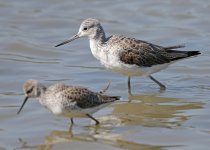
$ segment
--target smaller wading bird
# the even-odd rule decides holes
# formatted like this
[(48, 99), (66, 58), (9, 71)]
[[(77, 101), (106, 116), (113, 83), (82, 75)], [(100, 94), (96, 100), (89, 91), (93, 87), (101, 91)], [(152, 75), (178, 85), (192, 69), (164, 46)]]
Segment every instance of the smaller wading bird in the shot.
[(39, 100), (40, 104), (44, 106), (50, 110), (53, 114), (58, 115), (59, 115), (71, 118), (71, 122), (73, 125), (73, 117), (88, 117), (95, 121), (96, 125), (100, 122), (91, 115), (92, 114), (99, 110), (115, 101), (120, 99), (120, 97), (118, 96), (112, 96), (104, 95), (104, 94), (108, 88), (110, 83), (109, 83), (107, 87), (99, 92), (95, 92), (91, 91), (84, 87), (77, 86), (73, 86), (62, 84), (57, 84), (46, 87), (42, 84), (36, 80), (29, 80), (24, 83), (23, 88), (26, 97), (22, 105), (17, 113), (18, 114), (20, 113), (23, 107), (29, 98), (36, 98)]
[(78, 33), (68, 40), (55, 46), (57, 47), (63, 45), (81, 37), (88, 37), (89, 41), (90, 48), (93, 55), (107, 68), (115, 72), (119, 73), (123, 75), (128, 76), (128, 87), (129, 93), (131, 92), (130, 77), (135, 76), (147, 76), (156, 83), (160, 86), (160, 89), (165, 90), (165, 86), (153, 77), (150, 75), (160, 71), (166, 68), (171, 64), (179, 60), (193, 56), (199, 55), (201, 53), (198, 51), (178, 51), (174, 49), (176, 49), (185, 47), (182, 45), (171, 46), (165, 47), (161, 46), (144, 41), (133, 38), (126, 37), (121, 35), (113, 35), (106, 37), (104, 30), (100, 23), (97, 19), (92, 19), (90, 18), (83, 21), (80, 26)]

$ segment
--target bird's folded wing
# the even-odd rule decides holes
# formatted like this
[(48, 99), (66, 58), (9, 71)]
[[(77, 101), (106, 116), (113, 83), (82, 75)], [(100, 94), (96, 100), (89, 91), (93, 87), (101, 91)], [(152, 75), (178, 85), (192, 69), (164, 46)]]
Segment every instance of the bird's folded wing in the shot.
[(128, 64), (147, 67), (152, 67), (150, 66), (161, 64), (168, 63), (171, 61), (167, 57), (163, 55), (164, 51), (164, 48), (154, 45), (147, 43), (141, 42), (137, 44), (136, 44), (132, 48), (132, 44), (130, 44), (131, 46), (126, 46), (126, 49), (122, 50), (120, 53), (120, 59), (123, 63)]

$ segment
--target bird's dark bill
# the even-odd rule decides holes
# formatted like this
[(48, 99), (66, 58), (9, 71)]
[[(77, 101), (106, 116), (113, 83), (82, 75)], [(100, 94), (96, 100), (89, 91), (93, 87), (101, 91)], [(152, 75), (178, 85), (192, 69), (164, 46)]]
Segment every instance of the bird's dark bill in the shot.
[(23, 107), (27, 101), (28, 100), (28, 96), (27, 98), (26, 96), (18, 112), (16, 113), (19, 114), (20, 113)]
[(70, 39), (59, 44), (54, 47), (59, 47), (60, 46), (68, 43), (80, 37), (76, 34), (77, 35), (75, 35)]

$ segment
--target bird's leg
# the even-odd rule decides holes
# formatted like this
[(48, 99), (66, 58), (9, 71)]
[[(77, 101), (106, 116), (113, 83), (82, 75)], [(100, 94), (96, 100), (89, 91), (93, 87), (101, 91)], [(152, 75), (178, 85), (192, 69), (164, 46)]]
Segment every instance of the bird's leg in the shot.
[(111, 83), (111, 81), (109, 81), (107, 86), (99, 91), (100, 94), (104, 94), (108, 89)]
[(152, 80), (159, 85), (161, 90), (165, 90), (166, 88), (166, 86), (161, 83), (153, 77), (150, 75), (149, 76), (151, 80)]
[(72, 126), (74, 123), (73, 118), (70, 118)]
[(131, 94), (131, 87), (130, 80), (130, 76), (128, 76), (128, 93)]
[(73, 118), (70, 118), (71, 122), (70, 126), (69, 127), (69, 132), (72, 132), (72, 128), (74, 123)]
[(87, 116), (96, 122), (96, 124), (97, 126), (100, 122), (89, 114), (86, 114), (86, 116)]

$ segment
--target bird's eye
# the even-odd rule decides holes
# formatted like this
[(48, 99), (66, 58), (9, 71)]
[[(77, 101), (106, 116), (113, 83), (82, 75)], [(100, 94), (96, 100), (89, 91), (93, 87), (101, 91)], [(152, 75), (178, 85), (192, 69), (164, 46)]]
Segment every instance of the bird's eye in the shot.
[(87, 29), (87, 27), (84, 27), (83, 30), (86, 31)]
[(33, 91), (33, 87), (27, 91), (25, 92), (28, 94), (32, 92)]

